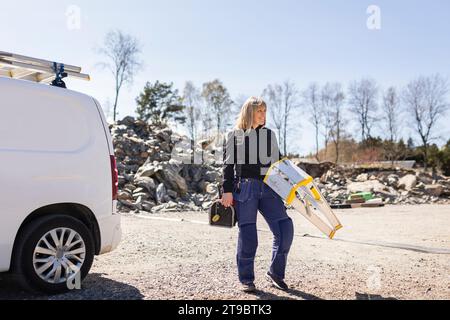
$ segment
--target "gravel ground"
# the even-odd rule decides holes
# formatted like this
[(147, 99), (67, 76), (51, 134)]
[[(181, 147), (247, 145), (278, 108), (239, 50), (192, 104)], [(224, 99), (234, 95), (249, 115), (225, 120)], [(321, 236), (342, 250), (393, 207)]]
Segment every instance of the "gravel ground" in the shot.
[[(246, 294), (239, 291), (235, 263), (235, 251), (238, 229), (215, 228), (206, 225), (207, 217), (206, 213), (181, 212), (140, 217), (125, 214), (122, 219), (124, 235), (120, 246), (113, 252), (96, 258), (90, 274), (82, 284), (82, 289), (50, 297), (22, 292), (8, 279), (0, 279), (0, 299), (450, 299), (450, 205), (419, 205), (413, 206), (389, 206), (381, 208), (368, 208), (335, 210), (344, 227), (339, 231), (334, 240), (326, 239), (298, 213), (290, 211), (296, 234), (289, 258), (286, 280), (290, 287), (289, 292), (282, 292), (270, 286), (263, 277), (270, 262), (272, 236), (263, 218), (259, 216), (259, 245), (256, 261), (256, 294)], [(442, 249), (443, 254), (426, 253), (427, 248)]]

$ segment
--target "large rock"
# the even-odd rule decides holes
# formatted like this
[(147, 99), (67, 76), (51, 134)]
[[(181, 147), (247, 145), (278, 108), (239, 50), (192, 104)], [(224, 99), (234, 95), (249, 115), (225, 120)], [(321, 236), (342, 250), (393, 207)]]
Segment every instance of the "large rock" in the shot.
[[(356, 181), (360, 182), (364, 182), (368, 180), (368, 174), (366, 173), (361, 173), (363, 174), (359, 174), (356, 178)], [(370, 180), (374, 180), (376, 179), (372, 179)]]
[(141, 205), (143, 210), (150, 212), (151, 212), (151, 210), (156, 204), (152, 201), (143, 201)]
[(155, 174), (157, 167), (155, 164), (151, 163), (145, 163), (144, 165), (139, 168), (135, 176), (135, 177), (139, 178), (140, 177), (151, 177)]
[(386, 180), (388, 184), (388, 185), (396, 187), (398, 183), (399, 178), (398, 175), (392, 174), (388, 175), (388, 176)]
[(367, 180), (369, 181), (361, 182), (352, 182), (347, 185), (347, 189), (350, 193), (363, 192), (381, 192), (387, 190), (387, 187), (381, 183), (377, 180)]
[(398, 181), (398, 187), (409, 191), (410, 190), (411, 190), (416, 186), (417, 182), (417, 178), (415, 175), (411, 174), (408, 174), (404, 176)]
[(203, 173), (204, 171), (203, 167), (197, 165), (193, 165), (192, 167), (191, 165), (191, 173), (192, 179), (191, 179), (194, 183), (198, 182), (202, 180)]
[(211, 170), (207, 170), (209, 171), (204, 172), (203, 176), (204, 180), (208, 181), (209, 182), (216, 182), (221, 177), (221, 173)]
[(151, 212), (153, 213), (160, 212), (165, 212), (178, 211), (179, 209), (178, 205), (177, 203), (173, 201), (169, 201), (168, 203), (164, 203), (159, 205), (157, 205), (151, 208)]
[(386, 191), (382, 190), (377, 192), (379, 197), (380, 195), (383, 200), (389, 200), (389, 202), (395, 202), (393, 201), (397, 198), (398, 194), (395, 190), (392, 190), (392, 188), (389, 188), (389, 191)]
[(208, 182), (204, 180), (202, 180), (195, 185), (197, 186), (199, 191), (203, 193), (206, 192), (206, 189), (208, 185)]
[(422, 173), (417, 174), (417, 177), (419, 181), (425, 184), (429, 184), (429, 185), (433, 183), (433, 179), (429, 174), (421, 172)]
[(155, 175), (158, 180), (168, 186), (172, 189), (176, 191), (183, 197), (187, 192), (188, 188), (187, 184), (185, 180), (179, 173), (179, 169), (172, 164), (168, 163), (161, 163), (156, 170)]
[(122, 119), (123, 120), (118, 120), (117, 123), (118, 126), (122, 125), (122, 128), (125, 129), (134, 124), (135, 120), (132, 116), (127, 116)]
[(127, 191), (119, 190), (118, 195), (118, 200), (131, 200), (133, 199), (132, 195), (128, 192)]
[(305, 171), (310, 175), (315, 178), (320, 177), (325, 173), (331, 168), (335, 165), (334, 164), (330, 162), (319, 162), (321, 163), (314, 161), (315, 160), (310, 161), (306, 159), (294, 159), (293, 162), (295, 164), (299, 167)]
[(434, 196), (438, 197), (442, 194), (444, 189), (442, 185), (438, 184), (433, 184), (435, 185), (425, 185), (425, 193), (428, 193), (426, 194)]
[(171, 140), (172, 130), (169, 128), (167, 127), (160, 130), (158, 130), (155, 132), (157, 137), (161, 140), (162, 140), (167, 143), (169, 143)]
[(207, 183), (205, 188), (207, 193), (213, 195), (217, 194), (218, 193), (218, 189), (217, 184), (213, 183)]
[(165, 202), (167, 194), (166, 189), (163, 183), (160, 183), (157, 188), (156, 191), (156, 199), (158, 203), (162, 203)]
[(176, 199), (178, 195), (177, 192), (173, 191), (175, 190), (168, 189), (167, 191), (167, 195), (172, 198)]
[(134, 185), (146, 189), (149, 193), (153, 194), (155, 192), (156, 186), (155, 180), (149, 177), (145, 176), (136, 177), (135, 175), (134, 184)]

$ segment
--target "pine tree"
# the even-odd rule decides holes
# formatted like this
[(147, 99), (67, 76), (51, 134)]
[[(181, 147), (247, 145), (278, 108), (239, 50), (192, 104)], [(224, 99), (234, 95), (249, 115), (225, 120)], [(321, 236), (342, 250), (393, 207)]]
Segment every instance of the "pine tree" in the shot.
[(184, 105), (183, 107), (181, 98), (178, 94), (178, 90), (173, 89), (173, 83), (168, 84), (162, 82), (156, 81), (154, 85), (147, 81), (143, 91), (136, 100), (137, 106), (136, 113), (138, 114), (138, 118), (156, 125), (167, 124), (168, 120), (172, 119), (181, 123), (184, 123), (186, 119), (183, 113)]

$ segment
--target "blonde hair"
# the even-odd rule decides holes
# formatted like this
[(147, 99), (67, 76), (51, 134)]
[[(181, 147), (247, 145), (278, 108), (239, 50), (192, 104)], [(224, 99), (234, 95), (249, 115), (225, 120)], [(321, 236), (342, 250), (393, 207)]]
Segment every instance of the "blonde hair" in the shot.
[(240, 129), (246, 131), (250, 130), (252, 128), (254, 111), (259, 107), (262, 106), (267, 110), (267, 106), (263, 99), (260, 97), (251, 96), (251, 97), (247, 99), (241, 108), (240, 112), (235, 125), (235, 129)]

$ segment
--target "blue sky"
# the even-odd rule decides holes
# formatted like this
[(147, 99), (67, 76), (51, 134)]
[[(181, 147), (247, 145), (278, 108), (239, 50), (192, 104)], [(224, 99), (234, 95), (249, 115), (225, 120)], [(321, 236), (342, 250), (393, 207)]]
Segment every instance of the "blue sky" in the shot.
[[(199, 86), (204, 82), (218, 78), (227, 86), (233, 98), (239, 95), (259, 95), (267, 84), (291, 79), (301, 89), (311, 82), (340, 81), (346, 86), (350, 81), (371, 75), (384, 88), (391, 85), (401, 87), (415, 77), (439, 72), (450, 79), (450, 21), (448, 17), (450, 2), (445, 0), (423, 1), (366, 1), (362, 0), (282, 1), (227, 0), (213, 1), (200, 0), (184, 1), (167, 0), (163, 1), (48, 1), (25, 1), (17, 0), (3, 3), (0, 15), (1, 50), (19, 53), (79, 65), (92, 77), (92, 82), (68, 81), (70, 88), (93, 95), (102, 103), (113, 99), (113, 78), (96, 64), (103, 59), (94, 50), (101, 45), (106, 33), (112, 29), (119, 29), (138, 38), (142, 44), (145, 67), (136, 77), (133, 86), (124, 88), (120, 100), (119, 118), (134, 113), (136, 97), (147, 81), (172, 81), (180, 90), (187, 79)], [(308, 117), (300, 111), (293, 121), (302, 120), (303, 126), (291, 135), (297, 134), (301, 137), (293, 143), (291, 149), (304, 154), (312, 149), (314, 144), (310, 126), (304, 121)], [(369, 5), (377, 5), (381, 11), (381, 30), (369, 30), (365, 24), (369, 15), (365, 12)], [(73, 30), (67, 27), (66, 11), (69, 5), (76, 5), (81, 11), (81, 28)], [(435, 134), (449, 138), (450, 132), (444, 121)], [(410, 125), (405, 122), (403, 136), (411, 135)], [(358, 137), (355, 125), (346, 129)]]

